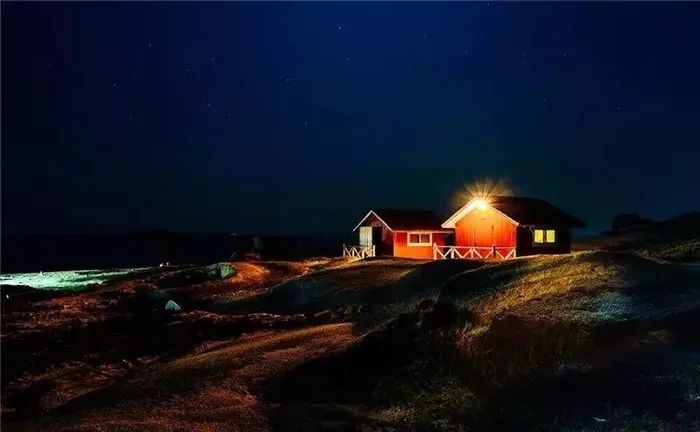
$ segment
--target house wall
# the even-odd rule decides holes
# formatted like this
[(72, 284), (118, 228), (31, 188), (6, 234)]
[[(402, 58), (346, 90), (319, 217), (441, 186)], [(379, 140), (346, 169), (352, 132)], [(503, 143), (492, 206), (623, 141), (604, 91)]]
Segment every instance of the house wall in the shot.
[[(360, 226), (369, 226), (381, 228), (381, 239), (377, 239), (373, 238), (373, 243), (375, 244), (377, 256), (384, 255), (393, 255), (394, 233), (373, 214), (371, 214)], [(357, 233), (358, 245), (359, 243), (359, 227)]]
[(455, 246), (472, 246), (489, 247), (493, 246), (506, 247), (512, 247), (516, 246), (516, 225), (509, 219), (499, 212), (488, 206), (486, 209), (475, 209), (467, 214), (455, 224), (455, 233), (454, 240)]
[[(396, 232), (394, 238), (394, 244), (393, 249), (395, 257), (423, 259), (433, 259), (433, 246), (408, 246), (407, 241), (407, 232)], [(432, 242), (442, 247), (445, 243), (446, 233), (432, 233)]]
[(555, 229), (556, 233), (556, 243), (552, 244), (534, 244), (533, 241), (535, 227), (527, 226), (519, 226), (517, 230), (517, 243), (516, 252), (517, 256), (523, 256), (541, 254), (561, 254), (570, 253), (571, 249), (571, 240), (570, 229), (566, 228), (547, 226), (539, 226), (535, 228), (548, 229)]

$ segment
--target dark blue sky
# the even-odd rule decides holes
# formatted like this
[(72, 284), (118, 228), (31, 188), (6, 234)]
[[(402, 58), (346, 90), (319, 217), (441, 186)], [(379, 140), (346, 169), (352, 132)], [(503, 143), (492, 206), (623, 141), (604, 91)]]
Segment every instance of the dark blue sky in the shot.
[(517, 194), (545, 198), (587, 221), (592, 228), (605, 228), (614, 214), (633, 211), (658, 218), (700, 208), (700, 4), (658, 3), (553, 4), (549, 3), (402, 3), (208, 3), (82, 3), (78, 4), (2, 3), (2, 215), (4, 232), (99, 232), (159, 228), (190, 231), (226, 231), (302, 234), (346, 234), (370, 206), (427, 208), (447, 217), (452, 196), (468, 183), (484, 177), (507, 180)]

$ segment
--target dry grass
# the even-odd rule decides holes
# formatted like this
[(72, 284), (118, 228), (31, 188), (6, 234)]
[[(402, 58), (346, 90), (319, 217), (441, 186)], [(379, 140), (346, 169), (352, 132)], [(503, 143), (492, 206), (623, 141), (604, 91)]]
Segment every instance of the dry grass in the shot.
[(474, 368), (484, 377), (500, 380), (575, 356), (592, 344), (595, 336), (610, 326), (632, 326), (636, 323), (651, 322), (675, 316), (700, 307), (700, 288), (697, 284), (700, 269), (693, 266), (664, 264), (634, 255), (597, 251), (561, 256), (543, 256), (527, 258), (492, 265), (455, 276), (443, 289), (438, 301), (454, 303), (462, 309), (466, 318), (466, 329), (459, 343)]
[(605, 250), (635, 253), (654, 258), (675, 262), (700, 262), (700, 212), (682, 215), (663, 221), (655, 221), (639, 227), (633, 227), (617, 232), (611, 232), (587, 238), (577, 240), (572, 246), (575, 250)]
[[(493, 425), (515, 425), (535, 406), (542, 418), (528, 417), (528, 429), (539, 423), (557, 430), (597, 429), (590, 419), (558, 417), (547, 406), (595, 378), (586, 391), (591, 400), (608, 402), (603, 390), (612, 389), (629, 398), (622, 389), (637, 378), (633, 372), (605, 387), (629, 365), (606, 371), (607, 364), (646, 358), (647, 351), (669, 347), (681, 334), (663, 326), (667, 318), (700, 308), (700, 266), (666, 264), (632, 255), (599, 251), (560, 256), (540, 256), (489, 264), (461, 261), (427, 261), (372, 259), (358, 261), (318, 259), (299, 263), (236, 262), (237, 276), (225, 280), (163, 290), (185, 307), (175, 320), (147, 320), (118, 331), (91, 321), (117, 314), (125, 321), (135, 310), (119, 302), (139, 297), (138, 281), (59, 298), (44, 298), (24, 308), (3, 311), (3, 321), (10, 317), (13, 343), (33, 332), (43, 333), (46, 350), (29, 354), (25, 359), (44, 361), (25, 378), (59, 384), (43, 396), (47, 411), (37, 418), (13, 417), (3, 430), (164, 430), (236, 431), (357, 429), (432, 430), (506, 430)], [(597, 408), (611, 425), (678, 425), (678, 421), (625, 413), (623, 406)], [(181, 349), (159, 357), (136, 357), (136, 350), (123, 366), (116, 364), (130, 347), (145, 342), (145, 347), (162, 342), (164, 347), (181, 344)], [(60, 334), (75, 345), (49, 341), (69, 322), (68, 317), (85, 319), (86, 328), (75, 341), (69, 332)], [(89, 328), (122, 343), (95, 343), (96, 353), (77, 354), (76, 348), (84, 345)], [(647, 398), (659, 387), (643, 387), (661, 375), (655, 361), (650, 361), (649, 379), (638, 386)], [(207, 306), (233, 304), (248, 315), (214, 314)], [(688, 377), (681, 394), (698, 397), (697, 374)], [(583, 371), (558, 389), (558, 370)], [(539, 405), (530, 401), (540, 397), (540, 384), (546, 393), (559, 394)], [(692, 402), (671, 402), (667, 405), (693, 408)], [(16, 368), (25, 358), (16, 355), (11, 359)], [(437, 305), (422, 299), (440, 297)], [(517, 383), (530, 381), (540, 383), (531, 387)], [(347, 318), (352, 311), (352, 323), (339, 322)], [(277, 317), (271, 313), (300, 313)], [(40, 325), (33, 328), (31, 313)], [(144, 316), (152, 317), (150, 305)]]
[(346, 263), (296, 278), (275, 286), (262, 295), (233, 306), (237, 308), (286, 312), (307, 312), (316, 313), (321, 311), (354, 305), (369, 305), (374, 308), (389, 306), (396, 303), (412, 304), (426, 297), (437, 295), (443, 284), (453, 275), (482, 265), (481, 263), (466, 261), (429, 261), (390, 259), (369, 259)]
[[(233, 277), (164, 289), (157, 287), (157, 279), (172, 272), (181, 272), (182, 268), (164, 268), (142, 273), (141, 280), (131, 275), (121, 280), (114, 280), (81, 293), (48, 293), (30, 290), (2, 301), (3, 385), (3, 412), (20, 415), (49, 412), (82, 396), (107, 387), (131, 375), (140, 373), (147, 365), (185, 354), (200, 344), (212, 340), (235, 337), (241, 333), (263, 328), (286, 328), (312, 324), (303, 322), (303, 317), (278, 317), (262, 314), (243, 316), (217, 316), (203, 311), (214, 301), (250, 295), (283, 280), (303, 274), (325, 265), (337, 264), (338, 260), (319, 259), (301, 262), (237, 262), (232, 264), (237, 271)], [(167, 299), (173, 299), (184, 309), (176, 321), (162, 312)]]
[(288, 370), (306, 361), (346, 349), (356, 340), (349, 324), (333, 324), (280, 332), (263, 332), (250, 335), (226, 344), (218, 344), (209, 350), (179, 358), (126, 381), (76, 400), (66, 409), (68, 413), (55, 416), (50, 420), (14, 424), (6, 430), (38, 431), (43, 430), (86, 430), (103, 431), (126, 430), (170, 431), (177, 430), (246, 431), (269, 430), (265, 402), (258, 399), (255, 387), (259, 380)]
[(442, 291), (439, 300), (452, 302), (470, 311), (474, 321), (479, 325), (487, 325), (496, 317), (503, 314), (529, 315), (533, 320), (566, 320), (587, 323), (594, 323), (606, 320), (645, 318), (647, 300), (664, 298), (672, 305), (686, 299), (686, 295), (695, 295), (697, 270), (690, 266), (664, 264), (641, 257), (619, 253), (597, 251), (575, 253), (570, 255), (530, 257), (496, 264), (459, 275), (452, 279)]

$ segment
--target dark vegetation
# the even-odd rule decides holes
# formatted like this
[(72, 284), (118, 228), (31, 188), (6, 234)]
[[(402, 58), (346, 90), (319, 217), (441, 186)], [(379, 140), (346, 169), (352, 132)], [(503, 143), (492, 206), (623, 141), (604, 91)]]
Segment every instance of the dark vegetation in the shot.
[[(297, 262), (238, 261), (210, 266), (166, 268), (107, 282), (80, 293), (43, 292), (15, 288), (2, 302), (2, 388), (3, 430), (279, 430), (283, 431), (400, 430), (478, 431), (487, 430), (597, 431), (634, 430), (693, 431), (700, 427), (700, 265), (676, 263), (618, 245), (612, 250), (595, 250), (560, 256), (539, 256), (500, 262), (320, 259)], [(181, 310), (165, 310), (172, 300)]]
[(599, 235), (580, 241), (574, 245), (575, 249), (583, 250), (594, 249), (634, 252), (642, 255), (674, 262), (700, 262), (700, 212), (693, 212), (660, 221), (656, 221), (634, 214), (623, 214), (615, 217), (610, 230), (604, 231)]

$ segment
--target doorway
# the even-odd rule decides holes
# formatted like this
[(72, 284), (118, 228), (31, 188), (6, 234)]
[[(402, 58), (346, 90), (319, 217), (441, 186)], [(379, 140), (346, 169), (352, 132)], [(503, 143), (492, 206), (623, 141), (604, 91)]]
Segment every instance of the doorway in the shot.
[(375, 248), (375, 255), (379, 256), (380, 255), (385, 255), (386, 253), (382, 239), (382, 227), (372, 227), (371, 241)]

